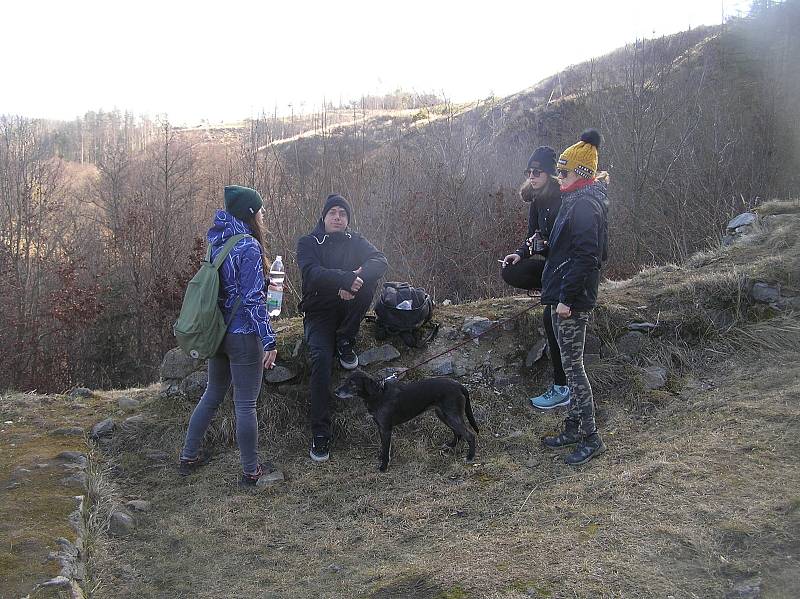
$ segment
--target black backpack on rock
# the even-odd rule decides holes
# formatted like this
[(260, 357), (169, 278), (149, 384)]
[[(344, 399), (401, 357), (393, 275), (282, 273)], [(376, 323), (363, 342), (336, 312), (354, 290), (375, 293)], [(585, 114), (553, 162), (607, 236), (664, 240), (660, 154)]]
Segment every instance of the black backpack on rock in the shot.
[(431, 341), (438, 330), (437, 324), (432, 333), (425, 339), (420, 338), (420, 329), (432, 319), (433, 303), (430, 296), (422, 288), (415, 288), (406, 282), (385, 282), (379, 298), (374, 307), (376, 318), (376, 338), (383, 340), (390, 334), (398, 334), (406, 345), (410, 347), (419, 347)]

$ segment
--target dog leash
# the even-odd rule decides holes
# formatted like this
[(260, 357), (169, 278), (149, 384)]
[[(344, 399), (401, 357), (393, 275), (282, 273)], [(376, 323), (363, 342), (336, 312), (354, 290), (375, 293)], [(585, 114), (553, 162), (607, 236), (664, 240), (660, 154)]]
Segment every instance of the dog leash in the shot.
[(463, 341), (442, 352), (415, 365), (407, 369), (400, 373), (395, 373), (385, 378), (382, 382), (382, 385), (391, 380), (397, 380), (414, 370), (440, 357), (457, 349), (495, 329), (521, 316), (531, 310), (542, 305), (540, 300), (534, 303), (508, 318), (500, 321), (478, 334)]

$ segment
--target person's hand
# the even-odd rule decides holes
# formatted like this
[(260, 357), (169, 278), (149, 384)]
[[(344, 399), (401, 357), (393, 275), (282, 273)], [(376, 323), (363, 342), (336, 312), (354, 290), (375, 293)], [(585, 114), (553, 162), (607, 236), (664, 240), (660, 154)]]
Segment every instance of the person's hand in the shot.
[(273, 369), (275, 361), (277, 357), (277, 350), (273, 350), (271, 351), (265, 351), (264, 356), (263, 365), (264, 369)]
[(341, 288), (338, 292), (338, 296), (343, 300), (347, 301), (351, 300), (355, 298), (355, 295), (346, 290), (342, 289)]
[(557, 315), (562, 318), (567, 318), (571, 317), (571, 308), (563, 303), (558, 303), (556, 310)]
[(510, 264), (512, 265), (515, 264), (521, 260), (521, 256), (517, 253), (513, 253), (506, 256), (503, 260), (503, 267), (504, 267)]
[(358, 292), (363, 285), (364, 281), (359, 277), (357, 276), (355, 280), (353, 282), (350, 291), (354, 294)]
[(353, 271), (355, 275), (360, 275), (363, 270), (363, 267), (359, 267), (357, 270)]

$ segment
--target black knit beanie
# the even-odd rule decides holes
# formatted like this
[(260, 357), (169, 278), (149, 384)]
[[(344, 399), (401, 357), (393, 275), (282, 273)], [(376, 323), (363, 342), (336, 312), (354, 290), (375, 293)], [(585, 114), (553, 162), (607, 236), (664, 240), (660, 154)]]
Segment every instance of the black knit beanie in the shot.
[(536, 168), (546, 172), (551, 175), (556, 176), (556, 163), (557, 157), (554, 149), (548, 146), (539, 146), (532, 154), (528, 162), (528, 168), (531, 169)]
[(259, 193), (253, 189), (241, 186), (232, 185), (224, 187), (224, 199), (225, 211), (240, 220), (247, 221), (253, 217), (263, 206), (263, 201)]
[(328, 211), (335, 206), (340, 206), (346, 211), (349, 225), (352, 221), (352, 211), (349, 202), (342, 196), (338, 194), (330, 194), (326, 200), (322, 212), (323, 221)]

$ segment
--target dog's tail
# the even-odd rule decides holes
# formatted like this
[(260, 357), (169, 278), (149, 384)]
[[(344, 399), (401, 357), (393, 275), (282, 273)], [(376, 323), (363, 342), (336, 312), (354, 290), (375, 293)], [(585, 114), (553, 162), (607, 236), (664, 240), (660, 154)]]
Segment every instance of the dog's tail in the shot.
[(464, 393), (465, 397), (465, 409), (466, 415), (472, 427), (476, 433), (480, 433), (472, 411), (469, 393), (466, 388), (462, 388), (462, 392)]

